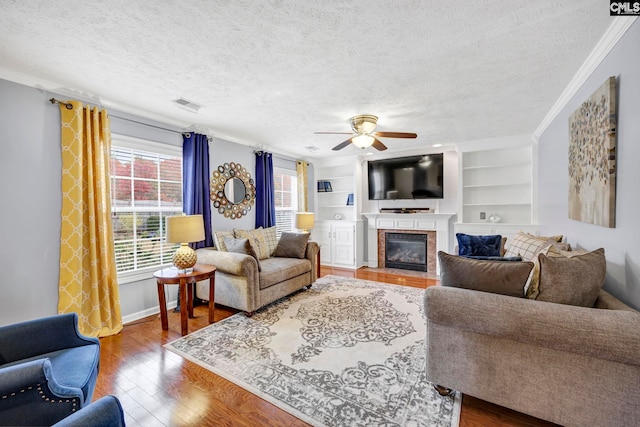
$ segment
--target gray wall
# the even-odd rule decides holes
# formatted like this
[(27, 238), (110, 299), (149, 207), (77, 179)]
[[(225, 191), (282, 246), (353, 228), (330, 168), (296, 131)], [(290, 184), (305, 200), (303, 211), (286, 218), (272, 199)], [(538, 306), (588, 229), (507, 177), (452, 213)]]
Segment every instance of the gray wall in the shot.
[[(0, 300), (0, 325), (56, 314), (58, 298), (61, 185), (60, 117), (58, 106), (50, 104), (48, 99), (54, 96), (59, 99), (67, 98), (0, 79), (0, 139), (0, 198), (3, 207), (0, 211), (0, 266), (2, 273), (2, 296)], [(114, 133), (181, 146), (183, 137), (178, 133), (159, 129), (155, 126), (177, 130), (167, 125), (116, 111), (109, 111), (111, 118), (111, 129)], [(123, 318), (125, 322), (157, 312), (158, 304), (155, 282), (149, 273), (149, 278), (120, 284), (120, 293)], [(254, 148), (215, 138), (210, 142), (210, 161), (212, 169), (225, 162), (238, 162), (255, 174)], [(247, 216), (237, 220), (229, 220), (216, 212), (212, 212), (213, 229), (254, 228), (256, 211), (252, 210)], [(169, 306), (174, 305), (178, 287), (168, 286)], [(295, 163), (279, 158), (274, 163), (295, 169)], [(313, 170), (309, 180), (313, 183)]]
[[(607, 260), (607, 274), (605, 289), (628, 304), (640, 309), (640, 221), (638, 215), (640, 211), (640, 168), (638, 164), (640, 158), (640, 57), (637, 53), (640, 42), (640, 21), (636, 21), (575, 95), (540, 137), (538, 147), (539, 220), (541, 225), (541, 234), (565, 234), (572, 245), (590, 250), (604, 247)], [(616, 228), (600, 227), (568, 219), (568, 118), (609, 76), (617, 76), (618, 113), (617, 134), (617, 183)]]
[(0, 198), (2, 205), (0, 212), (0, 268), (2, 272), (0, 306), (0, 326), (41, 316), (57, 314), (59, 261), (61, 191), (61, 158), (59, 113), (58, 106), (50, 105), (47, 94), (37, 90), (0, 79), (0, 164)]

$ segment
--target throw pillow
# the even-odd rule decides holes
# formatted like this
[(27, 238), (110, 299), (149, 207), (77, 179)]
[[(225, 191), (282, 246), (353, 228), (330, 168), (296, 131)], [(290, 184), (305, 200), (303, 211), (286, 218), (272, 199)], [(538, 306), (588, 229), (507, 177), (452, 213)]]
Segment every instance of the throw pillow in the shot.
[(234, 229), (234, 236), (237, 238), (248, 238), (256, 251), (260, 259), (266, 259), (270, 257), (271, 253), (269, 249), (263, 227), (258, 228), (253, 230), (244, 230)]
[(246, 254), (252, 256), (256, 261), (258, 266), (258, 270), (261, 271), (261, 264), (258, 256), (249, 239), (247, 238), (240, 238), (224, 237), (224, 242), (228, 252), (232, 252)]
[(539, 293), (536, 299), (540, 301), (587, 307), (593, 307), (604, 282), (606, 274), (606, 261), (603, 247), (594, 251), (570, 257), (547, 256), (543, 254), (539, 255), (540, 269)]
[(220, 251), (227, 251), (224, 240), (225, 237), (229, 237), (233, 238), (235, 236), (234, 235), (233, 231), (214, 231), (213, 235), (215, 247)]
[(502, 235), (488, 235), (484, 236), (480, 235), (471, 235), (460, 233), (456, 233), (456, 237), (458, 242), (458, 247), (459, 255), (464, 256), (502, 256), (501, 251)]
[(531, 237), (536, 239), (543, 240), (552, 240), (559, 243), (562, 242), (564, 236), (563, 235), (543, 236), (537, 236), (533, 235), (530, 233), (524, 233)]
[(276, 226), (272, 226), (274, 227), (270, 227), (263, 230), (269, 253), (270, 256), (274, 256), (273, 255), (277, 246), (278, 242), (276, 231)]
[(505, 256), (521, 256), (526, 261), (534, 261), (535, 258), (540, 251), (552, 245), (556, 241), (551, 239), (546, 240), (542, 240), (526, 233), (520, 232), (515, 236), (507, 249)]
[(463, 256), (466, 258), (479, 260), (483, 260), (504, 261), (522, 261), (522, 258), (519, 256), (509, 257), (487, 256)]
[(517, 297), (524, 297), (524, 286), (533, 267), (533, 262), (509, 262), (486, 260), (476, 260), (448, 254), (439, 250), (438, 255), (440, 263), (441, 285), (488, 292)]
[(307, 243), (311, 234), (308, 233), (292, 233), (284, 232), (281, 236), (275, 251), (274, 253), (274, 257), (305, 258)]

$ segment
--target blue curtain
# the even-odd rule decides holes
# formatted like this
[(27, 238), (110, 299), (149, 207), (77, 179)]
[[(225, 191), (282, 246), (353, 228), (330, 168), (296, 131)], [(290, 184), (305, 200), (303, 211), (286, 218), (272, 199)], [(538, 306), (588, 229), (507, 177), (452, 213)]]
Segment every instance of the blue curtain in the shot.
[(256, 179), (256, 204), (255, 227), (257, 228), (261, 226), (265, 228), (276, 225), (275, 210), (274, 181), (273, 172), (272, 154), (261, 151), (255, 153), (256, 159), (256, 169), (255, 173)]
[(205, 228), (205, 240), (191, 245), (194, 249), (213, 246), (213, 242), (211, 226), (211, 214), (209, 178), (209, 152), (208, 137), (205, 135), (194, 133), (183, 134), (183, 210), (187, 215), (202, 214)]

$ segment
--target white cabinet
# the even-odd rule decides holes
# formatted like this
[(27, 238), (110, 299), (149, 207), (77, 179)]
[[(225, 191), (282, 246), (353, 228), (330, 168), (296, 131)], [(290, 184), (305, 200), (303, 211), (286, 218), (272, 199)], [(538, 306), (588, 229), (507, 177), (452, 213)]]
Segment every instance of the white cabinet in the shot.
[(363, 221), (316, 221), (315, 227), (312, 231), (311, 239), (315, 241), (320, 245), (321, 263), (325, 265), (350, 268), (357, 268), (363, 265), (363, 256), (362, 252), (357, 245), (358, 241), (362, 242), (363, 236)]
[(461, 222), (467, 224), (484, 223), (488, 222), (491, 215), (498, 215), (500, 224), (531, 224), (532, 220), (532, 148), (527, 146), (478, 151), (462, 152), (461, 173), (460, 179), (461, 185)]

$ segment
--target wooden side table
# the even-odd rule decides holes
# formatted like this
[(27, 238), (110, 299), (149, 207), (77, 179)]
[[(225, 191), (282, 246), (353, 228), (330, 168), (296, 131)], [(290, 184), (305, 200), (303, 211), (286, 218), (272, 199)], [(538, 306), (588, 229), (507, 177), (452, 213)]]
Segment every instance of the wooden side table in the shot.
[(162, 269), (154, 272), (154, 277), (156, 278), (161, 319), (162, 329), (168, 331), (168, 318), (166, 305), (165, 284), (175, 284), (179, 285), (181, 322), (181, 336), (188, 334), (188, 317), (193, 317), (193, 289), (196, 282), (199, 281), (209, 279), (209, 295), (208, 318), (209, 324), (214, 323), (215, 283), (215, 276), (216, 266), (201, 264), (196, 264), (193, 268), (193, 272), (189, 273), (185, 273), (180, 271), (174, 267)]

